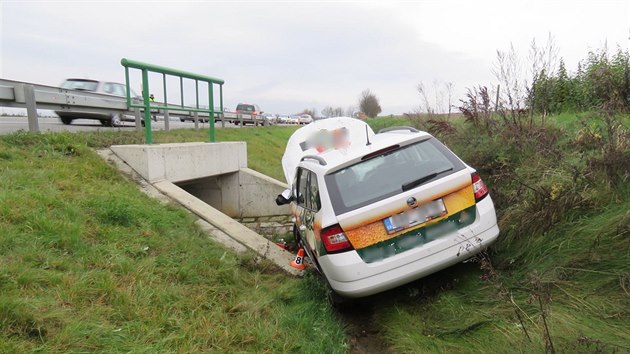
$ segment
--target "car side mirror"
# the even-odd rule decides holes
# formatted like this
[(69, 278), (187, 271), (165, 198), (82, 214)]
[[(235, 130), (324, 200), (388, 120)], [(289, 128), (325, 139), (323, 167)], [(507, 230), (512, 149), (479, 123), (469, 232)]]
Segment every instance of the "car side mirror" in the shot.
[(287, 189), (277, 196), (275, 201), (278, 206), (289, 204), (292, 200), (293, 202), (293, 198), (291, 195), (291, 191), (288, 189)]

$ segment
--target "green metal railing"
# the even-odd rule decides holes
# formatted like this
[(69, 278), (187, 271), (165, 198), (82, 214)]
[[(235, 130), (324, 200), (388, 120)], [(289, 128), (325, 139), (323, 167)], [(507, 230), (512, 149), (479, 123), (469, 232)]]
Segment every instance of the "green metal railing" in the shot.
[[(223, 110), (223, 92), (222, 88), (224, 80), (159, 66), (140, 62), (123, 58), (120, 64), (125, 67), (125, 75), (127, 91), (127, 105), (131, 108), (140, 108), (144, 109), (144, 117), (146, 141), (147, 144), (152, 144), (151, 115), (151, 109), (175, 110), (193, 112), (206, 112), (210, 115), (208, 116), (210, 129), (209, 132), (211, 142), (215, 142), (214, 121), (214, 102), (213, 89), (214, 85), (219, 85), (220, 111), (222, 115)], [(162, 76), (164, 99), (163, 105), (149, 100), (149, 72), (160, 73)], [(129, 75), (129, 68), (141, 70), (142, 76), (142, 92), (143, 104), (132, 103)], [(179, 77), (180, 85), (181, 105), (169, 105), (167, 100), (166, 75)], [(195, 80), (195, 107), (184, 106), (184, 92), (183, 79), (185, 78)], [(209, 108), (200, 108), (199, 103), (199, 82), (205, 82), (208, 84)]]

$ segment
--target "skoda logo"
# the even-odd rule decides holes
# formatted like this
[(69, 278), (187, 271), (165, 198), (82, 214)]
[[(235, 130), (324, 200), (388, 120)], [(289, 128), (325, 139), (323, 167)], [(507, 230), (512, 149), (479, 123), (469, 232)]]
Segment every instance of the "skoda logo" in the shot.
[(406, 202), (409, 207), (413, 207), (417, 206), (417, 202), (415, 198), (413, 197), (409, 197)]

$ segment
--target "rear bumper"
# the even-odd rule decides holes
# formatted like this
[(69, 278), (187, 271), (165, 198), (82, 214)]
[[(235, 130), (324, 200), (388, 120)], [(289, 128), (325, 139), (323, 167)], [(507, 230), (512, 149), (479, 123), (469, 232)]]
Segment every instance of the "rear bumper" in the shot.
[(467, 259), (485, 249), (497, 239), (499, 232), (494, 208), (490, 195), (477, 204), (477, 216), (474, 222), (469, 226), (443, 236), (431, 242), (403, 253), (372, 263), (365, 263), (355, 251), (323, 256), (319, 258), (320, 265), (332, 288), (341, 295), (348, 297), (363, 297), (393, 288), (423, 277)]

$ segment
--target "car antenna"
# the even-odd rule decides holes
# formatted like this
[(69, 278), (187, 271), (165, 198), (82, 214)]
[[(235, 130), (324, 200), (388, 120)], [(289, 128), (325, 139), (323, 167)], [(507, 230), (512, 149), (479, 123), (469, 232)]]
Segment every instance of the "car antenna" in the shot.
[(366, 139), (367, 141), (366, 146), (372, 145), (371, 144), (371, 143), (369, 139), (368, 131), (368, 127), (367, 123), (365, 127), (366, 135)]

